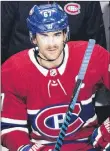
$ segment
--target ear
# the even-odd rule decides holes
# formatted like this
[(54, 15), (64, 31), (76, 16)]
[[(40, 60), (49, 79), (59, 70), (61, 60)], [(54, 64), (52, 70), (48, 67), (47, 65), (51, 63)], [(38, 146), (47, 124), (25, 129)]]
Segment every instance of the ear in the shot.
[(36, 45), (37, 43), (37, 39), (35, 38), (33, 39), (32, 40), (33, 44)]
[(67, 32), (65, 33), (64, 31), (64, 42), (66, 42), (67, 38)]

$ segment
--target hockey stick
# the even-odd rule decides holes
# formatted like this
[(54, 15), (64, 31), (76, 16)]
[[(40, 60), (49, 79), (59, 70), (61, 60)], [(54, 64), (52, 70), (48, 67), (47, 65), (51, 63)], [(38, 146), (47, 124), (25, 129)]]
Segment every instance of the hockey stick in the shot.
[(71, 118), (72, 114), (73, 111), (78, 97), (82, 83), (83, 78), (84, 79), (87, 68), (90, 60), (93, 49), (95, 44), (95, 40), (91, 39), (90, 39), (86, 50), (82, 62), (79, 72), (78, 76), (78, 80), (77, 81), (74, 89), (72, 98), (69, 105), (68, 109), (66, 113), (64, 121), (61, 127), (61, 129), (59, 135), (57, 139), (57, 141), (55, 145), (54, 151), (60, 151), (61, 147), (62, 147), (64, 138), (66, 134), (66, 132), (68, 128)]

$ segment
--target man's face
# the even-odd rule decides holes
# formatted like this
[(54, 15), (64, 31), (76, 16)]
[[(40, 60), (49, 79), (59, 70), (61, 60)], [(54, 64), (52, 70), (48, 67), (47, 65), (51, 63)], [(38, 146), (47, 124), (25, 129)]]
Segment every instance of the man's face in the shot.
[(36, 38), (33, 41), (34, 44), (38, 44), (37, 45), (39, 49), (39, 52), (40, 56), (44, 58), (45, 59), (53, 60), (57, 59), (60, 55), (63, 49), (65, 40), (66, 40), (66, 34), (62, 31), (57, 31), (55, 32), (49, 32), (36, 34)]

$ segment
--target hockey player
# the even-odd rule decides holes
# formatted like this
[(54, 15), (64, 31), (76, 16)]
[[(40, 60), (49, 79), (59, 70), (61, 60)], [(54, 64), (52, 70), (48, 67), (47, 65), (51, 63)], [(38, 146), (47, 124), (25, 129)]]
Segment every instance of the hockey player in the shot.
[[(69, 35), (69, 28), (67, 15), (60, 6), (55, 3), (38, 6), (35, 5), (30, 11), (27, 19), (27, 23), (29, 30), (31, 40), (35, 47), (31, 49), (22, 51), (9, 58), (2, 66), (2, 137), (2, 145), (6, 147), (11, 151), (51, 151), (53, 150), (60, 131), (61, 126), (64, 120), (65, 114), (69, 105), (74, 87), (77, 80), (79, 69), (88, 44), (88, 42), (84, 41), (67, 42)], [(103, 82), (106, 87), (110, 90), (110, 78), (109, 59), (110, 55), (109, 52), (99, 45), (95, 45), (93, 51), (79, 95), (79, 96), (74, 108), (71, 121), (68, 128), (61, 150), (64, 151), (94, 151), (106, 149), (110, 150), (110, 120), (109, 118), (99, 127), (92, 100), (94, 98), (97, 88), (97, 84)], [(31, 126), (31, 130), (29, 130), (29, 125)]]

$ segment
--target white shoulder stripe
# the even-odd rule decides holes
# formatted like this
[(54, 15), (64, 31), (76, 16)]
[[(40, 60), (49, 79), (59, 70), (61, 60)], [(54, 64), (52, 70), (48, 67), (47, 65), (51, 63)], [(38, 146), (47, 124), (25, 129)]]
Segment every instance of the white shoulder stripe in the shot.
[(27, 133), (28, 133), (28, 129), (26, 128), (18, 127), (14, 127), (16, 128), (11, 128), (5, 129), (1, 131), (1, 135), (11, 132), (16, 131), (23, 131)]
[(25, 120), (19, 120), (8, 118), (3, 118), (5, 117), (1, 118), (1, 122), (8, 123), (12, 124), (10, 123), (15, 124), (23, 125), (21, 124), (27, 124), (27, 121)]

